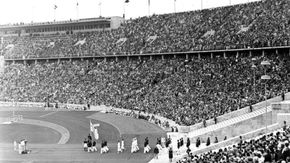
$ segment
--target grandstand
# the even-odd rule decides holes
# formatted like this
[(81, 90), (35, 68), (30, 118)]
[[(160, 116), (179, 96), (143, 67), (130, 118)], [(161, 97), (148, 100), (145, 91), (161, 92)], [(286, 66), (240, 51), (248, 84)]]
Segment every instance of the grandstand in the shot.
[[(219, 149), (237, 142), (239, 135), (244, 135), (248, 139), (267, 133), (275, 131), (281, 127), (282, 119), (289, 123), (289, 112), (286, 106), (283, 112), (279, 112), (271, 107), (273, 102), (281, 102), (281, 96), (285, 96), (289, 101), (290, 77), (290, 4), (288, 0), (266, 0), (256, 2), (196, 11), (151, 16), (128, 20), (119, 17), (86, 19), (77, 21), (73, 20), (61, 22), (22, 24), (10, 26), (0, 26), (1, 48), (1, 57), (5, 62), (2, 67), (4, 73), (0, 78), (0, 106), (18, 103), (20, 108), (21, 104), (37, 108), (45, 106), (67, 110), (68, 106), (78, 110), (93, 108), (98, 111), (119, 113), (116, 109), (125, 110), (127, 115), (132, 112), (138, 113), (138, 117), (143, 113), (143, 119), (151, 121), (154, 116), (165, 119), (162, 123), (158, 118), (153, 122), (167, 130), (177, 128), (179, 132), (167, 133), (173, 140), (174, 145), (179, 138), (188, 138), (194, 143), (198, 137), (204, 143), (208, 137), (212, 140), (216, 137), (221, 141), (226, 135), (229, 140), (220, 143), (209, 147), (197, 148), (185, 158), (185, 150), (181, 148), (179, 157), (188, 162), (215, 160), (216, 162), (233, 161), (232, 152), (222, 150), (212, 153), (212, 149)], [(288, 128), (277, 140), (271, 134), (271, 146), (277, 146), (289, 132)], [(256, 158), (257, 154), (243, 152), (246, 148), (237, 149), (243, 157)], [(164, 136), (159, 128), (144, 134), (158, 136)], [(97, 112), (94, 116), (96, 121), (111, 119), (105, 123), (110, 123), (117, 117), (103, 119)], [(255, 142), (265, 144), (268, 140), (263, 136)], [(269, 154), (275, 152), (264, 148), (262, 152)], [(85, 112), (78, 120), (91, 116)], [(254, 140), (242, 145), (250, 147)], [(221, 157), (222, 153), (228, 155), (228, 159)], [(266, 75), (270, 79), (265, 81), (262, 75)], [(257, 151), (260, 148), (254, 145), (253, 150)], [(146, 122), (144, 130), (150, 128)], [(75, 137), (73, 143), (76, 143), (79, 138)], [(126, 141), (134, 135), (133, 131)], [(280, 161), (288, 159), (281, 156)], [(150, 160), (142, 156), (142, 160)], [(56, 115), (62, 118), (62, 113)], [(62, 123), (67, 125), (69, 120)], [(106, 108), (113, 108), (114, 112)], [(124, 128), (120, 133), (128, 130)], [(174, 150), (178, 150), (173, 144)]]

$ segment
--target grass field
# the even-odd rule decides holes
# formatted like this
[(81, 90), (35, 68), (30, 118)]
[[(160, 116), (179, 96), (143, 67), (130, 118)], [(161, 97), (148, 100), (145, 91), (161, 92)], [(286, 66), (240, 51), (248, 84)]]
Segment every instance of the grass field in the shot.
[[(69, 140), (64, 144), (57, 144), (62, 134), (48, 127), (16, 123), (8, 125), (0, 125), (0, 162), (21, 162), (25, 161), (34, 162), (106, 162), (111, 163), (116, 162), (120, 163), (135, 162), (147, 162), (152, 159), (153, 155), (152, 151), (148, 154), (143, 154), (143, 149), (144, 137), (149, 136), (150, 146), (154, 148), (157, 137), (165, 136), (167, 134), (159, 127), (146, 121), (112, 114), (106, 114), (90, 111), (45, 111), (42, 109), (37, 108), (33, 109), (26, 109), (14, 108), (15, 114), (22, 115), (24, 119), (39, 120), (52, 123), (66, 128), (69, 132)], [(98, 141), (98, 152), (94, 153), (87, 153), (82, 150), (82, 142), (89, 133), (89, 121), (91, 118), (92, 123), (98, 123), (101, 125), (98, 129), (100, 137)], [(28, 140), (28, 147), (33, 150), (31, 154), (23, 155), (19, 155), (13, 151), (13, 140), (18, 140), (24, 138)], [(131, 143), (131, 139), (136, 136), (138, 139), (138, 143), (141, 150), (137, 153), (131, 154), (129, 151)], [(125, 145), (127, 150), (121, 154), (117, 154), (116, 149), (117, 145), (116, 143), (121, 137), (125, 139)], [(100, 140), (107, 140), (110, 150), (109, 154), (100, 154)], [(6, 107), (7, 108), (0, 108), (0, 118), (8, 117), (12, 115), (12, 110)]]

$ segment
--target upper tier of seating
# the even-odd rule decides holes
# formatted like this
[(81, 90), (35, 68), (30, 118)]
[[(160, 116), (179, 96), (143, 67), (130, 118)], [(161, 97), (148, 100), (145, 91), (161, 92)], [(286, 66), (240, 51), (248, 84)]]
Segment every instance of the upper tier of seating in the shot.
[(172, 14), (156, 15), (129, 20), (118, 29), (109, 31), (89, 32), (76, 33), (67, 35), (63, 34), (50, 36), (34, 36), (4, 37), (3, 53), (6, 58), (26, 58), (49, 57), (80, 56), (126, 54), (158, 53), (169, 52), (178, 52), (202, 50), (257, 47), (290, 45), (290, 5), (288, 0), (266, 0), (264, 1), (252, 2), (250, 3), (224, 7)]

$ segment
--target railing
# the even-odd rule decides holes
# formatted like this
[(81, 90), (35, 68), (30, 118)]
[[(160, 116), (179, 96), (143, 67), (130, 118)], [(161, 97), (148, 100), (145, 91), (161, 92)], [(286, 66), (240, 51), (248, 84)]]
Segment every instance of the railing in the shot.
[(177, 52), (157, 53), (136, 54), (130, 54), (122, 53), (116, 54), (106, 54), (106, 55), (94, 53), (93, 52), (87, 53), (80, 53), (85, 55), (81, 56), (78, 54), (69, 54), (66, 56), (53, 55), (44, 57), (37, 57), (25, 58), (21, 55), (17, 58), (18, 57), (12, 58), (4, 58), (6, 62), (7, 61), (17, 61), (46, 60), (58, 60), (58, 59), (62, 60), (71, 59), (79, 59), (100, 58), (105, 58), (134, 57), (158, 56), (173, 55), (193, 55), (212, 54), (233, 53), (246, 52), (251, 53), (249, 52), (258, 51), (264, 51), (284, 49), (289, 50), (289, 55), (290, 53), (290, 45), (285, 46), (266, 47), (250, 48), (246, 48), (232, 49), (212, 50), (201, 50), (195, 51)]

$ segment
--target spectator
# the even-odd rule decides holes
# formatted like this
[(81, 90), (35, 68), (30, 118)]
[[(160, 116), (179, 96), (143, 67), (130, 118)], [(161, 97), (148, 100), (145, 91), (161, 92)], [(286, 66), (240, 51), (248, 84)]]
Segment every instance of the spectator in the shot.
[(186, 157), (179, 161), (182, 163), (211, 162), (209, 161), (212, 160), (217, 163), (228, 162), (237, 162), (241, 163), (256, 162), (284, 162), (289, 161), (288, 157), (289, 153), (289, 145), (288, 141), (290, 134), (290, 127), (287, 126), (285, 131), (282, 129), (273, 133), (266, 135), (259, 136), (258, 138), (252, 139), (248, 141), (243, 141), (243, 144), (238, 146), (234, 145), (227, 148), (221, 149), (216, 150), (218, 151), (212, 151), (198, 155)]
[(173, 156), (173, 152), (172, 147), (170, 147), (168, 152), (169, 154), (169, 162), (172, 162)]
[(200, 138), (198, 137), (196, 141), (196, 147), (198, 148), (201, 144)]
[(210, 144), (210, 137), (208, 137), (206, 144), (206, 146), (209, 146)]

